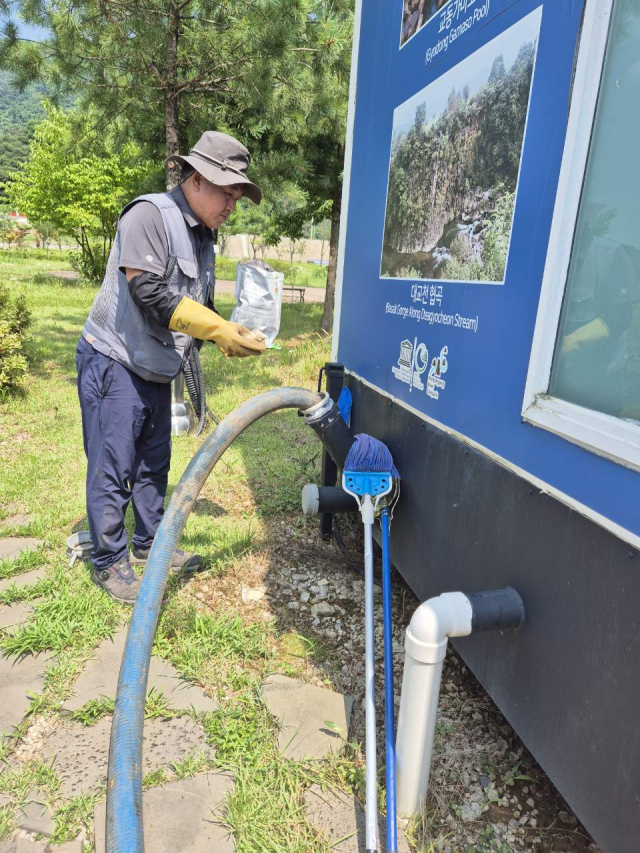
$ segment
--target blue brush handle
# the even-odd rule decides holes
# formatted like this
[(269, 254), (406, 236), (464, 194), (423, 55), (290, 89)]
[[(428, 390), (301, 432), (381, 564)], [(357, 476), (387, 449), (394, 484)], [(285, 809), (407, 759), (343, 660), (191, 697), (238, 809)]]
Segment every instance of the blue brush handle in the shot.
[(391, 595), (389, 542), (389, 510), (385, 507), (381, 512), (382, 548), (382, 564), (384, 632), (385, 714), (386, 764), (387, 829), (387, 852), (396, 853), (397, 849), (396, 781), (395, 741), (394, 726), (394, 694)]

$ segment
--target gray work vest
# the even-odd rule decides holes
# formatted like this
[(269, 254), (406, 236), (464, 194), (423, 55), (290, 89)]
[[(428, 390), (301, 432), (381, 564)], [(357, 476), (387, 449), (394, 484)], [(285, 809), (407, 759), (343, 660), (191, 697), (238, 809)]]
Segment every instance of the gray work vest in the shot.
[[(131, 297), (126, 276), (119, 268), (120, 244), (120, 231), (119, 227), (110, 253), (102, 286), (95, 299), (82, 332), (96, 350), (120, 363), (144, 379), (164, 383), (170, 382), (180, 371), (185, 353), (191, 344), (191, 337), (162, 327), (140, 310)], [(207, 304), (213, 290), (213, 240), (202, 257), (199, 271), (194, 237), (181, 211), (169, 193), (141, 195), (125, 207), (119, 218), (137, 201), (148, 201), (154, 204), (161, 213), (168, 242), (169, 258), (165, 274), (166, 285), (171, 291)]]

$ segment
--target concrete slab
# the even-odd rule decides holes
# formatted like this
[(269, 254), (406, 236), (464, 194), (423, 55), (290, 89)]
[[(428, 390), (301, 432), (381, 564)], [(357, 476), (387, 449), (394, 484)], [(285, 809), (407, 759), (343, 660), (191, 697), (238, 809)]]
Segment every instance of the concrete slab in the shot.
[(84, 853), (85, 848), (81, 837), (79, 837), (60, 846), (51, 846), (47, 847), (47, 853)]
[(20, 724), (31, 702), (28, 694), (39, 693), (43, 687), (43, 681), (42, 677), (48, 660), (45, 654), (34, 656), (26, 656), (22, 658), (0, 658), (0, 695), (3, 699), (0, 703), (0, 734), (10, 734)]
[(0, 560), (14, 559), (25, 551), (33, 551), (43, 544), (43, 540), (34, 538), (24, 537), (7, 537), (0, 540)]
[(24, 830), (44, 836), (50, 836), (53, 832), (55, 825), (53, 817), (47, 806), (38, 800), (36, 791), (29, 794), (29, 799), (22, 807), (18, 814), (16, 823), (19, 828)]
[[(93, 659), (89, 661), (74, 687), (74, 695), (64, 703), (61, 709), (63, 713), (72, 713), (85, 705), (88, 701), (98, 699), (103, 695), (115, 700), (120, 667), (128, 629), (122, 628), (116, 632), (112, 639), (108, 638), (97, 648)], [(182, 679), (171, 663), (152, 657), (147, 688), (162, 692), (173, 709), (188, 709), (193, 706), (197, 711), (202, 712), (215, 710), (217, 706), (199, 687)]]
[[(54, 760), (53, 766), (61, 780), (61, 793), (65, 796), (73, 796), (98, 789), (106, 784), (111, 723), (111, 717), (105, 717), (92, 726), (84, 726), (80, 723), (68, 723), (55, 730), (46, 740), (43, 746), (43, 753), (46, 761)], [(146, 721), (144, 729), (143, 754), (143, 774), (162, 768), (196, 753), (213, 753), (207, 745), (203, 728), (188, 717), (168, 720), (155, 719)]]
[(0, 628), (8, 633), (13, 633), (16, 629), (29, 620), (34, 610), (34, 605), (42, 601), (42, 598), (38, 598), (28, 601), (23, 601), (17, 602), (11, 605), (0, 606)]
[(47, 847), (43, 841), (35, 842), (27, 838), (17, 836), (4, 841), (0, 841), (0, 853), (45, 853)]
[(60, 845), (60, 847), (47, 847), (47, 853), (84, 853), (85, 847), (81, 837), (79, 837)]
[(39, 568), (26, 573), (14, 576), (0, 580), (0, 592), (2, 592), (14, 585), (19, 587), (33, 585), (46, 576), (46, 568)]
[[(143, 791), (143, 821), (145, 849), (160, 853), (210, 853), (234, 853), (234, 842), (227, 829), (218, 822), (226, 797), (233, 787), (232, 779), (224, 773), (210, 773), (170, 783), (164, 786)], [(106, 803), (100, 802), (94, 812), (95, 846), (96, 853), (106, 853), (105, 836)]]
[[(339, 791), (329, 790), (324, 791), (318, 786), (312, 786), (305, 795), (306, 817), (311, 824), (325, 835), (332, 850), (338, 853), (366, 853), (365, 822), (364, 809), (355, 798)], [(379, 849), (385, 849), (386, 828), (384, 814), (379, 819), (378, 825), (380, 844)], [(404, 834), (398, 830), (398, 853), (410, 853), (410, 849)]]
[(31, 523), (33, 519), (29, 514), (19, 513), (7, 517), (0, 522), (0, 529), (5, 529), (11, 527), (24, 527)]
[(347, 737), (353, 701), (352, 697), (304, 683), (278, 674), (267, 677), (262, 689), (264, 700), (270, 712), (282, 722), (279, 737), (279, 748), (288, 757), (298, 760), (306, 758), (322, 758), (330, 753), (339, 751), (344, 744), (340, 735), (328, 728), (325, 723), (331, 722), (339, 729), (343, 737)]

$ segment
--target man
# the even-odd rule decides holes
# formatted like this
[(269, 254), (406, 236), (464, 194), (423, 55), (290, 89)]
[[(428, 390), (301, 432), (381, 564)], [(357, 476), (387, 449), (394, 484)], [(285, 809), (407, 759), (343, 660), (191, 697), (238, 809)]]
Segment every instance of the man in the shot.
[[(246, 148), (231, 136), (216, 132), (206, 132), (187, 156), (176, 155), (167, 159), (182, 165), (182, 183), (171, 192), (142, 196), (129, 203), (121, 213), (103, 284), (93, 304), (76, 352), (84, 445), (88, 461), (87, 482), (87, 512), (92, 542), (93, 580), (114, 599), (132, 605), (141, 585), (130, 565), (145, 563), (162, 515), (170, 463), (171, 381), (178, 373), (194, 339), (214, 341), (226, 357), (258, 355), (264, 350), (263, 336), (220, 317), (213, 308), (213, 233), (229, 217), (242, 194), (259, 205), (262, 192), (245, 175), (251, 159)], [(172, 569), (193, 571), (201, 565), (201, 557), (178, 550), (173, 556)], [(124, 518), (128, 502), (132, 501), (135, 519), (132, 554), (129, 558)]]

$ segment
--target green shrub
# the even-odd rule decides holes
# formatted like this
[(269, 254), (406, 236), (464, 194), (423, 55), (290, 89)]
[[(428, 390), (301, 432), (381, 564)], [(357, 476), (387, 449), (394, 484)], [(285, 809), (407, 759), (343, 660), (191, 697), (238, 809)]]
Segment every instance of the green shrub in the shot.
[(28, 330), (31, 324), (31, 315), (26, 307), (24, 295), (13, 298), (6, 287), (0, 285), (0, 398), (15, 390), (22, 384), (28, 369), (27, 360), (23, 352), (23, 345), (26, 339)]
[(41, 248), (22, 247), (20, 248), (0, 248), (0, 259), (11, 261), (18, 259), (41, 260), (51, 260), (67, 262), (69, 255), (69, 251), (64, 248), (61, 252), (58, 248), (46, 250)]
[(109, 255), (98, 246), (94, 246), (94, 251), (90, 252), (86, 248), (83, 250), (73, 250), (69, 252), (68, 258), (73, 270), (78, 273), (80, 279), (83, 283), (93, 285), (97, 283), (101, 283), (104, 278)]

